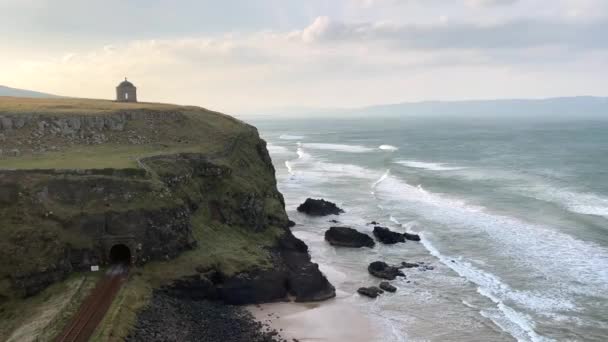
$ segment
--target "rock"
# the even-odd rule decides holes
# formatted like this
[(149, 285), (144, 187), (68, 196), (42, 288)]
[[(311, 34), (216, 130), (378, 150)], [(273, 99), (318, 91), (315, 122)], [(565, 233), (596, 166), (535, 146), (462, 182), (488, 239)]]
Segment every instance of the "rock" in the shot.
[(373, 232), (374, 236), (384, 244), (390, 244), (403, 243), (406, 241), (404, 235), (396, 232), (394, 232), (387, 228), (379, 226), (375, 226)]
[(384, 262), (377, 261), (371, 263), (368, 267), (369, 273), (376, 277), (389, 280), (394, 280), (398, 276), (406, 276), (396, 267), (390, 266)]
[(381, 290), (381, 289), (375, 286), (370, 286), (372, 287), (362, 287), (357, 290), (358, 293), (364, 296), (370, 297), (371, 298), (375, 298), (379, 296), (381, 294), (385, 292)]
[(131, 333), (124, 341), (131, 342), (177, 341), (224, 342), (278, 342), (284, 340), (277, 331), (255, 320), (251, 313), (245, 308), (237, 306), (228, 305), (218, 302), (199, 300), (195, 301), (187, 299), (177, 298), (159, 291), (154, 291), (149, 303), (139, 314), (136, 322)]
[(401, 264), (402, 268), (415, 268), (420, 266), (419, 264), (415, 263), (402, 262)]
[(403, 235), (405, 238), (406, 239), (412, 241), (420, 241), (421, 239), (419, 235), (417, 234), (404, 233)]
[(336, 224), (337, 224), (341, 223), (337, 220), (333, 219), (334, 220), (329, 220), (328, 222)]
[(387, 292), (389, 292), (393, 293), (397, 291), (397, 288), (389, 283), (390, 282), (381, 282), (379, 286), (380, 288), (381, 289)]
[(334, 203), (320, 199), (314, 199), (308, 198), (305, 202), (298, 207), (297, 210), (312, 216), (317, 216), (338, 215), (345, 212), (334, 204)]
[(376, 226), (381, 224), (375, 221), (372, 221), (367, 224), (368, 225), (372, 225)]
[(308, 248), (304, 242), (298, 239), (289, 231), (279, 239), (278, 253), (287, 271), (287, 280), (286, 284), (288, 292), (295, 297), (295, 302), (307, 302), (320, 301), (335, 297), (335, 289), (329, 282), (325, 276), (319, 269), (317, 264), (312, 262), (308, 252)]
[(325, 240), (329, 242), (332, 246), (352, 247), (356, 248), (365, 247), (369, 247), (371, 248), (375, 246), (374, 240), (368, 235), (360, 232), (354, 229), (347, 227), (332, 227), (325, 232)]

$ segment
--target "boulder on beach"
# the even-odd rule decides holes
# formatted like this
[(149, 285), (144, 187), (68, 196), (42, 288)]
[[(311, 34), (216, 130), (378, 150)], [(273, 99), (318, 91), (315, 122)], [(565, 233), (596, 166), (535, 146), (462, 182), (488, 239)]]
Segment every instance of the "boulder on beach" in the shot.
[(385, 227), (375, 226), (373, 232), (374, 236), (381, 242), (385, 244), (391, 244), (402, 243), (407, 242), (403, 234), (391, 231), (391, 230)]
[(389, 283), (389, 282), (384, 281), (386, 282), (382, 282), (379, 284), (379, 288), (387, 292), (389, 292), (393, 293), (397, 291), (397, 288)]
[(357, 290), (358, 293), (364, 296), (370, 297), (371, 298), (375, 298), (379, 295), (385, 292), (381, 290), (381, 289), (375, 286), (370, 286), (372, 287), (362, 287)]
[(329, 242), (332, 246), (351, 247), (356, 248), (365, 247), (369, 247), (371, 248), (375, 246), (374, 240), (368, 235), (360, 232), (352, 228), (346, 227), (332, 227), (325, 232), (325, 240)]
[(417, 234), (404, 233), (403, 235), (405, 238), (406, 239), (412, 241), (420, 241), (421, 239), (419, 235)]
[(389, 265), (381, 261), (377, 261), (372, 263), (368, 266), (368, 270), (370, 274), (376, 277), (389, 280), (394, 280), (397, 276), (401, 276), (406, 277), (403, 273), (399, 268)]
[(297, 208), (297, 211), (313, 216), (317, 216), (338, 215), (345, 212), (335, 204), (331, 202), (327, 201), (323, 199), (313, 199), (309, 198)]
[(402, 268), (415, 268), (420, 266), (418, 263), (414, 263), (402, 262), (401, 265)]

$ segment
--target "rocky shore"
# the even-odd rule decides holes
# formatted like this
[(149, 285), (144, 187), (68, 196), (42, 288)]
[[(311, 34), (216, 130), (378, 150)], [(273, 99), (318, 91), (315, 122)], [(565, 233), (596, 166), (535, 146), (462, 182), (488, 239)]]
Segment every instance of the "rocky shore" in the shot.
[(205, 300), (195, 301), (173, 297), (161, 291), (156, 291), (146, 309), (140, 313), (137, 323), (132, 334), (125, 339), (129, 342), (187, 342), (191, 341), (204, 342), (282, 342), (287, 340), (281, 338), (278, 332), (256, 321), (250, 312), (243, 307), (228, 305), (218, 302)]

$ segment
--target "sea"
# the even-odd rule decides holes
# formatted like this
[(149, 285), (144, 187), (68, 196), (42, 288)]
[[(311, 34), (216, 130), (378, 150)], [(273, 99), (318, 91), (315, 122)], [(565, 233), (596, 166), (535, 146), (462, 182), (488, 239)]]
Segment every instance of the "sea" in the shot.
[[(287, 212), (297, 224), (293, 229), (294, 234), (309, 245), (311, 256), (336, 287), (339, 300), (366, 314), (381, 333), (380, 341), (608, 341), (608, 118), (587, 119), (538, 117), (532, 113), (515, 118), (483, 116), (474, 118), (445, 116), (330, 117), (291, 118), (265, 117), (245, 119), (257, 127), (267, 143), (275, 167), (279, 190), (285, 195)], [(331, 226), (348, 226), (372, 235), (372, 220), (395, 231), (420, 234), (422, 241), (360, 249), (334, 248), (324, 241), (324, 233)], [(356, 294), (358, 287), (376, 285), (380, 282), (367, 273), (368, 263), (379, 260), (396, 265), (404, 261), (425, 266), (404, 270), (406, 277), (392, 281), (399, 291), (372, 300)], [(343, 215), (315, 218), (298, 213), (296, 207), (309, 197), (333, 201), (346, 211)]]

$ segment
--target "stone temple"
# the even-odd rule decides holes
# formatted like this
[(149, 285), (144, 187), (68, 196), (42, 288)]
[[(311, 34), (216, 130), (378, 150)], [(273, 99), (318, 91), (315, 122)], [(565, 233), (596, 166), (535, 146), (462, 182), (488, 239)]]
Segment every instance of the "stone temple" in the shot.
[(116, 88), (116, 102), (137, 102), (137, 88), (130, 82), (125, 77), (125, 80), (119, 84)]

